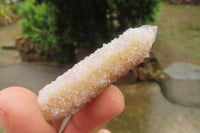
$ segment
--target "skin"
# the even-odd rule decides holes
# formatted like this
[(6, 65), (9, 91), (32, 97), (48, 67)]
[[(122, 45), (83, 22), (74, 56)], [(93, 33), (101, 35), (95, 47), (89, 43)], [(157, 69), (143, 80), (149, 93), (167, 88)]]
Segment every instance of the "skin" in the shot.
[[(27, 89), (20, 87), (10, 87), (0, 91), (0, 124), (6, 133), (37, 133), (35, 132), (42, 133), (56, 133), (60, 127), (62, 122), (59, 122), (54, 125), (50, 125), (50, 124), (46, 122), (41, 113), (39, 107), (37, 103), (37, 96), (32, 92)], [(92, 101), (88, 103), (79, 111), (72, 116), (64, 130), (63, 133), (89, 133), (93, 131), (100, 126), (117, 116), (123, 111), (124, 107), (124, 99), (123, 95), (119, 89), (112, 85), (105, 89), (103, 93), (102, 93)], [(102, 129), (96, 133), (110, 133), (110, 131), (106, 129)]]

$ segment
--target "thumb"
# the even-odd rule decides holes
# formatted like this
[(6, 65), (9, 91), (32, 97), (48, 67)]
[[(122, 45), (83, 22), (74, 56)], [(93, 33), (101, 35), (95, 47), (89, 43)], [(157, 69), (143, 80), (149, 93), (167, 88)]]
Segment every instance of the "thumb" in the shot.
[(37, 104), (37, 96), (32, 92), (24, 88), (18, 87), (10, 87), (0, 91), (0, 123), (2, 127), (6, 133), (30, 133), (43, 132), (54, 133), (55, 129), (48, 124), (44, 119)]

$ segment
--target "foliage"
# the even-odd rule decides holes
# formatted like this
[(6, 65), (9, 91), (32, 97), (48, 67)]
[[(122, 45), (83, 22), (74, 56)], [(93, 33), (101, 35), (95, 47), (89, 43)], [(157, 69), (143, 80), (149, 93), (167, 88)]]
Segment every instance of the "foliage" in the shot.
[(31, 41), (32, 42), (38, 45), (39, 45), (41, 51), (38, 51), (45, 55), (45, 57), (53, 57), (55, 53), (52, 52), (54, 48), (54, 44), (58, 43), (57, 42), (57, 38), (55, 34), (56, 29), (55, 24), (55, 8), (49, 3), (42, 3), (38, 5), (35, 4), (35, 0), (26, 0), (23, 5), (21, 5), (18, 11), (18, 12), (23, 18), (20, 22), (22, 26), (22, 31), (23, 37), (30, 39)]
[(120, 31), (130, 27), (137, 26), (144, 24), (146, 24), (155, 20), (160, 4), (162, 0), (108, 0), (110, 4), (109, 7), (108, 13), (109, 13), (112, 19), (110, 20), (117, 20), (119, 23), (119, 27), (116, 29)]
[[(26, 12), (23, 15), (26, 19), (23, 24), (24, 32), (24, 36), (30, 38), (37, 43), (43, 47), (42, 40), (44, 37), (39, 34), (37, 34), (46, 31), (45, 35), (48, 34), (52, 34), (52, 38), (48, 37), (47, 39), (53, 39), (54, 53), (53, 55), (56, 60), (60, 62), (67, 62), (74, 59), (77, 52), (80, 48), (92, 46), (104, 43), (102, 42), (107, 42), (120, 33), (129, 27), (133, 27), (148, 23), (154, 20), (160, 4), (162, 0), (84, 0), (86, 1), (78, 0), (36, 0), (37, 5), (26, 5), (27, 1), (24, 6)], [(43, 22), (47, 23), (43, 18), (47, 20), (50, 16), (53, 20), (48, 21), (48, 28), (42, 28), (39, 24)], [(43, 6), (47, 3), (56, 8), (48, 7), (48, 13)], [(48, 42), (46, 44), (48, 48), (45, 50), (48, 50), (51, 41), (43, 40), (43, 42)], [(53, 14), (53, 18), (52, 16), (48, 15)], [(45, 16), (45, 13), (49, 14)], [(52, 32), (49, 33), (49, 29)], [(41, 15), (42, 11), (44, 14)], [(28, 16), (26, 13), (29, 13)], [(39, 17), (43, 15), (43, 17)], [(55, 33), (54, 35), (51, 33)]]
[(0, 5), (0, 16), (3, 16), (4, 17), (8, 15), (11, 11), (11, 7), (9, 5), (1, 4)]
[(173, 4), (200, 4), (200, 0), (165, 0), (165, 1), (170, 3)]

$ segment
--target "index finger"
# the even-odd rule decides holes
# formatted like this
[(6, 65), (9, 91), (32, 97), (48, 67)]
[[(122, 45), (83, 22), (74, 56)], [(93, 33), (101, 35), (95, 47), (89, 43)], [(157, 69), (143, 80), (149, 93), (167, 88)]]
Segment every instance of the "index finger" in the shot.
[(112, 85), (103, 90), (105, 91), (99, 95), (99, 96), (89, 103), (78, 112), (72, 116), (67, 125), (65, 129), (64, 128), (64, 133), (87, 133), (92, 131), (98, 127), (102, 125), (112, 119), (118, 115), (123, 111), (124, 107), (124, 99), (123, 95), (120, 90), (116, 87)]

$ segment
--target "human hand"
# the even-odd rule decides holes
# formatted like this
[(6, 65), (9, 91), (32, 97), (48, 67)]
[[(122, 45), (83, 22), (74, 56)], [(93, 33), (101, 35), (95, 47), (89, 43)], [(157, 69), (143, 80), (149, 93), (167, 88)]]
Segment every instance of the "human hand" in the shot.
[[(32, 92), (27, 89), (19, 87), (10, 87), (0, 91), (0, 124), (6, 133), (57, 133), (60, 128), (62, 122), (59, 122), (54, 125), (51, 125), (45, 121), (37, 103), (37, 96)], [(63, 133), (86, 133), (91, 132), (98, 127), (104, 124), (118, 115), (123, 111), (124, 107), (124, 98), (122, 94), (118, 88), (112, 85), (105, 89), (103, 93), (101, 94), (91, 102), (86, 104), (83, 108), (72, 116), (64, 130)], [(109, 133), (109, 130), (101, 130), (97, 133)]]

